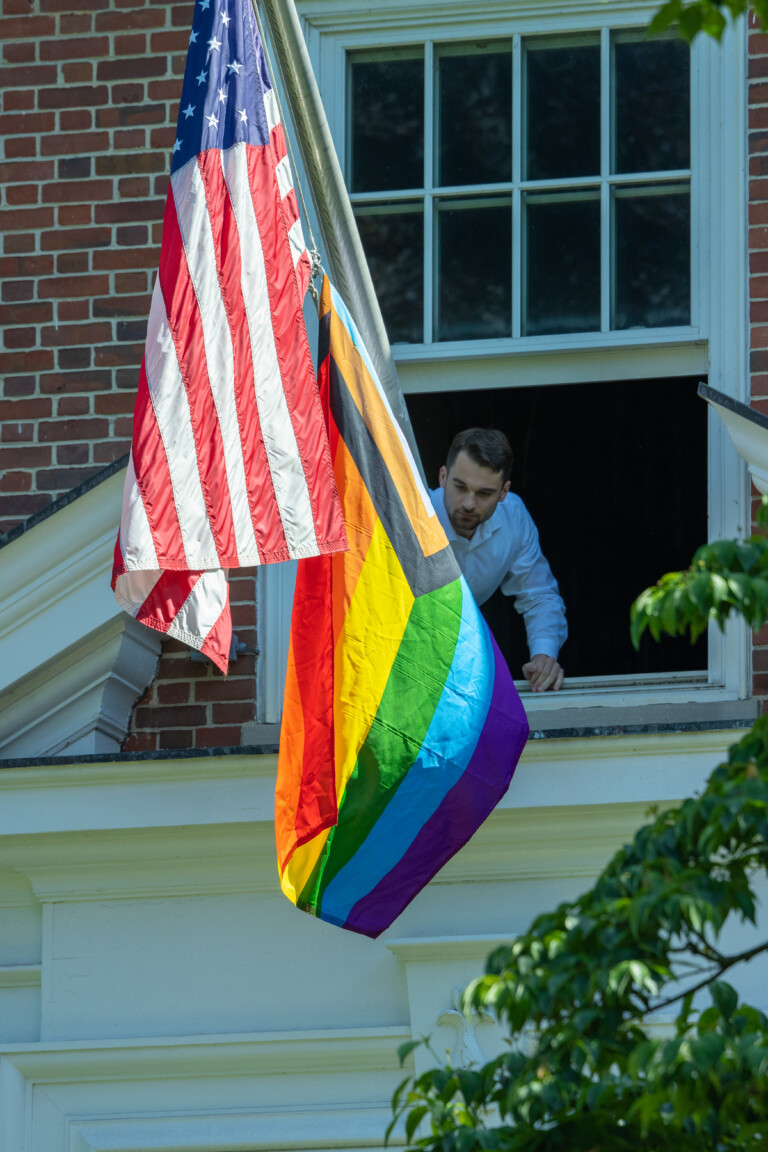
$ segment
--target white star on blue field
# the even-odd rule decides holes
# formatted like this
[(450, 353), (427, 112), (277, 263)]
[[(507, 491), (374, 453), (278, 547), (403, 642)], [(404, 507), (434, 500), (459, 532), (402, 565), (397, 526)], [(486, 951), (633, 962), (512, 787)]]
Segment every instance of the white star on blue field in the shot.
[(258, 147), (269, 142), (269, 132), (264, 105), (264, 93), (272, 88), (250, 0), (197, 0), (185, 70), (175, 144), (173, 148), (171, 171), (176, 171), (200, 152), (210, 148), (226, 149), (241, 140)]

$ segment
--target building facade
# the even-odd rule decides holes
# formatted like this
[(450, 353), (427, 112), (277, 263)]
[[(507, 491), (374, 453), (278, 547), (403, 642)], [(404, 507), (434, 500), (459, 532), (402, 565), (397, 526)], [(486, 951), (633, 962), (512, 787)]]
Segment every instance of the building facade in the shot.
[[(382, 1146), (402, 1041), (431, 1034), (434, 1048), (465, 1064), (490, 1054), (500, 1040), (494, 1022), (460, 1015), (455, 990), (479, 972), (489, 948), (525, 929), (534, 914), (583, 890), (654, 803), (675, 802), (697, 789), (768, 696), (768, 631), (753, 638), (737, 624), (698, 643), (630, 649), (627, 617), (632, 598), (664, 571), (685, 565), (699, 542), (747, 533), (751, 509), (745, 468), (695, 390), (700, 379), (768, 414), (768, 37), (742, 21), (719, 44), (645, 38), (651, 6), (631, 2), (459, 0), (299, 0), (298, 7), (429, 481), (434, 484), (450, 436), (461, 426), (492, 423), (509, 430), (516, 456), (513, 483), (531, 509), (569, 610), (570, 636), (561, 658), (569, 678), (558, 697), (523, 695), (533, 732), (508, 795), (486, 824), (377, 942), (359, 938), (298, 913), (279, 892), (271, 814), (292, 579), (285, 567), (240, 574), (231, 583), (239, 650), (228, 677), (120, 613), (108, 587), (137, 380), (155, 268), (192, 4), (128, 0), (2, 0), (2, 396), (0, 404), (0, 1152), (365, 1148)], [(513, 671), (524, 659), (519, 623), (501, 597), (487, 611)], [(741, 991), (765, 1010), (764, 982), (746, 970)]]

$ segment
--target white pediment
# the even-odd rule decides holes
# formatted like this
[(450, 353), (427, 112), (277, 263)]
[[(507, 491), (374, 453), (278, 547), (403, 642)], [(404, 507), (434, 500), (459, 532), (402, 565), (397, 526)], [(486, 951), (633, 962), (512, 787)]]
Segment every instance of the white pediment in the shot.
[(122, 469), (34, 525), (0, 550), (0, 759), (61, 754), (64, 750), (84, 754), (119, 752), (134, 704), (154, 675), (160, 650), (160, 637), (119, 610), (110, 587), (111, 566), (120, 513), (124, 473)]

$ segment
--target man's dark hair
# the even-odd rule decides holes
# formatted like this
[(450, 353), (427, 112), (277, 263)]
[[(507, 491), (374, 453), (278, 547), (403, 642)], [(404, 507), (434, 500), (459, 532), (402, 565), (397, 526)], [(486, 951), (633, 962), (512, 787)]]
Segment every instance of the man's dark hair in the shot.
[(512, 448), (506, 436), (500, 430), (475, 427), (460, 431), (453, 439), (446, 458), (446, 468), (450, 470), (459, 453), (463, 451), (477, 464), (503, 474), (503, 482), (507, 482), (510, 478), (513, 460)]

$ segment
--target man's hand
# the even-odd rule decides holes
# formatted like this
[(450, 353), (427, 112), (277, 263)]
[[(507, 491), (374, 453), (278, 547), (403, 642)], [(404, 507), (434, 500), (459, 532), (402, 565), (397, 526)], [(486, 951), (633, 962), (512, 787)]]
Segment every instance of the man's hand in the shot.
[(551, 689), (555, 691), (560, 689), (564, 676), (564, 671), (554, 658), (541, 654), (535, 654), (522, 668), (523, 673), (530, 686), (531, 691), (542, 692)]

